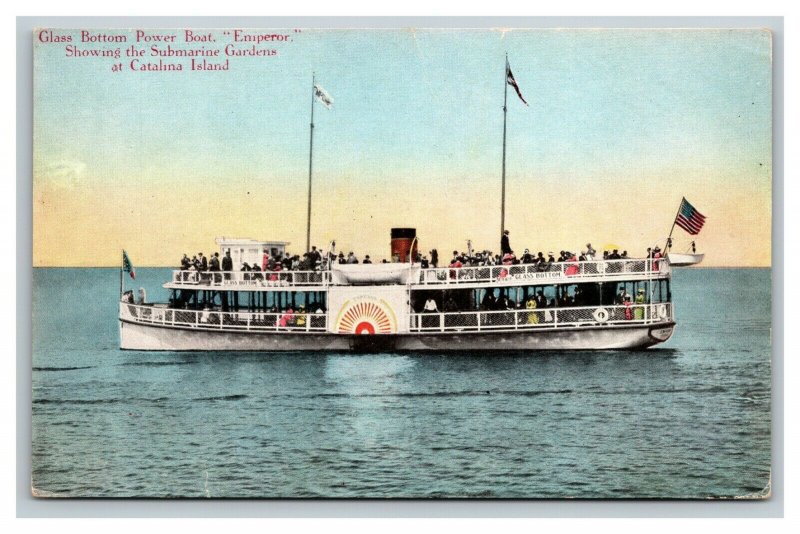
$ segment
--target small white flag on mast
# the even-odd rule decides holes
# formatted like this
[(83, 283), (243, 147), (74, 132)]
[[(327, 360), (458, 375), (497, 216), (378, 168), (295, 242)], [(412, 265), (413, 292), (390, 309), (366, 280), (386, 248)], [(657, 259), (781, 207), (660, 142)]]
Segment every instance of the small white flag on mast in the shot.
[(316, 97), (327, 109), (331, 109), (333, 104), (333, 98), (326, 92), (322, 86), (318, 84), (314, 84), (314, 93)]

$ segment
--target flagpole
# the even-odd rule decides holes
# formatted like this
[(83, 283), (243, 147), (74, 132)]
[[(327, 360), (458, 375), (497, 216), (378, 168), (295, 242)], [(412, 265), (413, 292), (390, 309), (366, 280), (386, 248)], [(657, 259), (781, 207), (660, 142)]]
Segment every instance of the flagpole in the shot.
[(312, 73), (311, 111), (310, 132), (309, 166), (308, 191), (307, 218), (306, 247), (306, 252), (310, 252), (310, 232), (312, 191), (312, 178), (313, 146), (314, 120), (314, 109), (315, 87), (315, 74)]
[(123, 294), (124, 284), (123, 277), (124, 257), (124, 251), (123, 249), (122, 254), (123, 254), (120, 269), (120, 298), (121, 298)]
[(672, 225), (667, 241), (665, 245), (665, 255), (670, 247), (671, 239), (677, 219), (677, 217), (680, 213), (682, 207), (686, 197), (682, 197), (682, 200), (680, 204)]
[(507, 121), (507, 104), (508, 72), (509, 68), (507, 54), (506, 52), (506, 59), (504, 73), (504, 103), (503, 110), (504, 114), (503, 135), (502, 162), (502, 175), (501, 198), (501, 229), (500, 236), (502, 237), (505, 230), (505, 208), (506, 186), (506, 143)]

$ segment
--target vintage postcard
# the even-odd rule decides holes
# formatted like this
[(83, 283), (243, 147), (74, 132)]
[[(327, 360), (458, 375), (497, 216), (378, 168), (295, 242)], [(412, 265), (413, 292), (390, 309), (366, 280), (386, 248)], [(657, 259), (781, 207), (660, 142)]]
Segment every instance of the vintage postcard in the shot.
[(771, 491), (771, 353), (772, 35), (766, 30), (567, 29), (45, 28), (34, 31), (32, 491), (36, 497), (372, 498), (769, 498)]

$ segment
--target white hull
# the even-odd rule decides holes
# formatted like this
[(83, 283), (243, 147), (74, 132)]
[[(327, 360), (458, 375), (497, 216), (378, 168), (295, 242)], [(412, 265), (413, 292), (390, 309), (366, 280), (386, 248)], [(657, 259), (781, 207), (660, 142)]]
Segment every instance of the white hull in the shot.
[(210, 330), (149, 325), (120, 321), (120, 345), (122, 349), (150, 351), (362, 351), (459, 351), (570, 350), (600, 350), (645, 348), (667, 340), (673, 334), (674, 322), (630, 326), (569, 327), (523, 332), (426, 333), (377, 335), (349, 335), (329, 333), (274, 333)]
[(671, 266), (676, 267), (695, 265), (701, 263), (704, 258), (704, 254), (682, 254), (669, 252), (667, 256)]

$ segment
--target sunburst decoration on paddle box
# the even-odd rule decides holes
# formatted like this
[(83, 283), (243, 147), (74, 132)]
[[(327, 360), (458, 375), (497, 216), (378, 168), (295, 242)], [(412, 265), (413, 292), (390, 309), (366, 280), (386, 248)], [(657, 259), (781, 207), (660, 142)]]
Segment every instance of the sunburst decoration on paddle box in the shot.
[(386, 309), (385, 302), (381, 300), (380, 302), (366, 301), (349, 302), (344, 305), (342, 311), (339, 315), (338, 327), (337, 329), (338, 333), (350, 333), (359, 335), (366, 334), (386, 334), (396, 332), (396, 325), (390, 310)]

